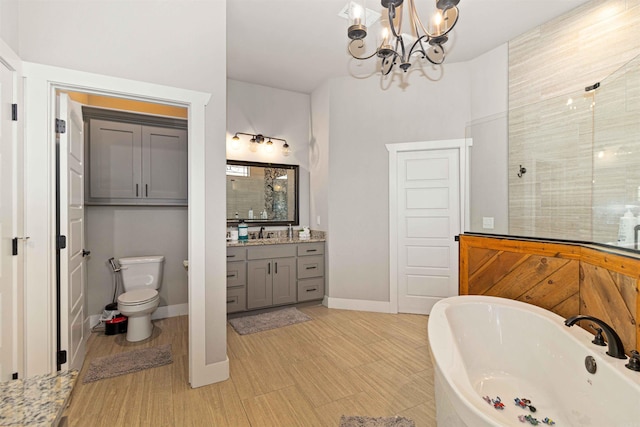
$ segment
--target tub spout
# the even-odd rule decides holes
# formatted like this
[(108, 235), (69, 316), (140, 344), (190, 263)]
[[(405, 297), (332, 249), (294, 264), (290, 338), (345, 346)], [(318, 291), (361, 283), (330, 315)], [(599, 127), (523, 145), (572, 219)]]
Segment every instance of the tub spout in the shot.
[(626, 359), (625, 351), (622, 342), (620, 338), (613, 328), (603, 321), (594, 317), (586, 315), (576, 315), (566, 320), (565, 325), (569, 327), (573, 326), (576, 323), (581, 320), (587, 320), (595, 323), (603, 329), (607, 339), (608, 348), (607, 355), (620, 359)]

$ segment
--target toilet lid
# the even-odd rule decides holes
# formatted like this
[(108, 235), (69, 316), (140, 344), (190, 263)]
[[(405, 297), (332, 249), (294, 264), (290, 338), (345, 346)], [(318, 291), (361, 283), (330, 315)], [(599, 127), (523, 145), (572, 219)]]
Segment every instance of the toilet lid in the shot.
[(158, 295), (157, 291), (153, 289), (139, 289), (127, 292), (121, 294), (118, 298), (118, 303), (124, 304), (135, 305), (144, 303), (150, 301)]

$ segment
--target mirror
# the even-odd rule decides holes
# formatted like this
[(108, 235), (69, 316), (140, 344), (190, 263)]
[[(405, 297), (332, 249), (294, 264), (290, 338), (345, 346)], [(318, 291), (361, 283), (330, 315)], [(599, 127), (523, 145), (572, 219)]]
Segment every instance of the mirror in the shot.
[(299, 165), (293, 165), (227, 160), (226, 169), (227, 213), (227, 225), (234, 225), (243, 220), (250, 225), (299, 225)]

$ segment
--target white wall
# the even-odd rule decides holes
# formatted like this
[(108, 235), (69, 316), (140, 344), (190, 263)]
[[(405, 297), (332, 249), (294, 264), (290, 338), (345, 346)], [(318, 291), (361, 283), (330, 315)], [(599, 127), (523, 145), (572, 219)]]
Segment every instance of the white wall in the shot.
[(118, 258), (132, 256), (163, 255), (165, 259), (162, 284), (160, 290), (160, 306), (186, 304), (188, 300), (188, 281), (187, 274), (182, 263), (188, 256), (188, 222), (187, 207), (144, 207), (108, 206), (87, 206), (86, 211), (86, 247), (92, 251), (87, 263), (88, 277), (87, 293), (88, 297), (87, 315), (101, 314), (105, 305), (112, 302), (113, 294), (113, 274), (107, 260), (112, 257)]
[(0, 3), (0, 37), (14, 52), (18, 52), (18, 27), (19, 5), (18, 0), (2, 0)]
[[(467, 127), (467, 136), (473, 139), (473, 145), (470, 151), (470, 227), (469, 231), (502, 234), (508, 234), (508, 119), (508, 44), (504, 44), (469, 62), (471, 81), (470, 101), (471, 105), (471, 119)], [(494, 229), (483, 228), (483, 217), (494, 218)]]
[[(211, 93), (212, 97), (206, 109), (206, 175), (200, 178), (206, 181), (206, 195), (205, 206), (207, 221), (204, 236), (206, 240), (206, 260), (205, 283), (195, 285), (205, 287), (207, 319), (191, 319), (206, 324), (206, 364), (212, 364), (226, 360), (225, 243), (225, 210), (219, 199), (224, 196), (225, 149), (223, 144), (226, 128), (226, 4), (225, 0), (152, 2), (142, 1), (115, 2), (109, 1), (83, 1), (34, 0), (20, 3), (19, 16), (19, 54), (23, 60), (101, 74)], [(51, 17), (64, 17), (69, 24)]]
[[(330, 268), (328, 272), (329, 298), (376, 301), (389, 301), (389, 252), (388, 153), (384, 144), (459, 138), (465, 137), (465, 126), (470, 118), (470, 82), (467, 64), (446, 64), (441, 79), (434, 82), (415, 72), (404, 76), (407, 87), (401, 87), (396, 80), (382, 89), (379, 77), (360, 81), (349, 77), (330, 80), (328, 84), (328, 108), (326, 104), (327, 90), (324, 86), (313, 93), (315, 111), (311, 114), (314, 127), (329, 124), (328, 142), (324, 144), (325, 137), (319, 139), (320, 151), (328, 153), (328, 168), (313, 169), (312, 180), (327, 181), (327, 207), (316, 207), (318, 211), (326, 210), (328, 214), (328, 257)], [(325, 116), (328, 110), (329, 121)]]
[[(300, 196), (299, 209), (300, 227), (309, 225), (309, 207), (310, 203), (309, 178), (309, 139), (310, 95), (232, 80), (227, 80), (227, 159), (272, 163), (293, 164), (299, 165), (300, 182), (299, 187)], [(257, 133), (287, 140), (291, 148), (290, 156), (283, 156), (281, 150), (282, 144), (279, 140), (274, 142), (274, 151), (269, 155), (261, 148), (254, 153), (248, 150), (249, 136), (241, 136), (241, 146), (237, 149), (231, 148), (231, 139), (236, 132)]]

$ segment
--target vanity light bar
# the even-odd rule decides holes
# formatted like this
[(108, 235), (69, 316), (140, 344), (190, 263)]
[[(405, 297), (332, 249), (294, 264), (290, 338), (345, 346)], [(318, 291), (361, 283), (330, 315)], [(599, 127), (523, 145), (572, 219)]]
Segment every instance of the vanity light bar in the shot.
[[(239, 135), (251, 136), (249, 148), (254, 153), (257, 149), (258, 145), (264, 143), (267, 150), (271, 152), (273, 144), (272, 140), (283, 141), (282, 152), (283, 156), (287, 156), (290, 154), (291, 150), (289, 145), (285, 139), (275, 137), (267, 136), (260, 134), (253, 134), (241, 132), (236, 132), (232, 138), (232, 140), (236, 145), (240, 139)], [(269, 140), (265, 143), (265, 139)]]

